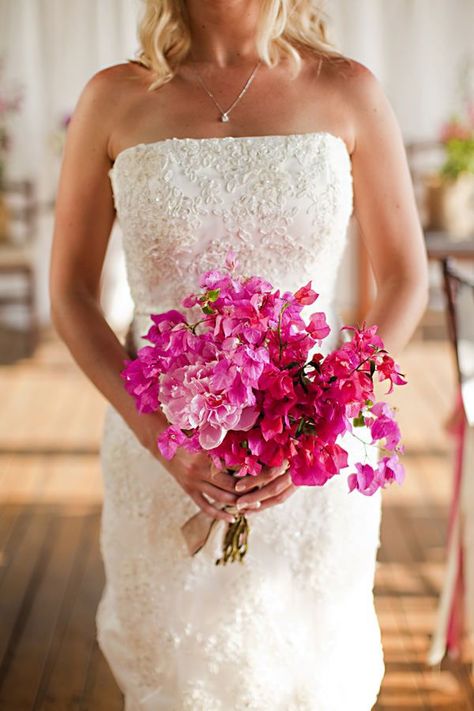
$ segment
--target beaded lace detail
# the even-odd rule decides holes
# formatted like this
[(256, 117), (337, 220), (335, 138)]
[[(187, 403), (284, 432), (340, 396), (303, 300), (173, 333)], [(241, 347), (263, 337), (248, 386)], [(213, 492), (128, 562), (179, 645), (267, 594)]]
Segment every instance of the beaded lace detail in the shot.
[(350, 159), (343, 139), (328, 133), (310, 133), (279, 136), (197, 139), (171, 139), (130, 147), (119, 154), (110, 172), (118, 218), (122, 228), (129, 283), (136, 310), (137, 338), (144, 329), (144, 315), (176, 306), (185, 292), (196, 290), (199, 273), (222, 264), (229, 247), (234, 250), (243, 273), (265, 275), (274, 285), (284, 289), (296, 289), (311, 278), (320, 296), (318, 308), (329, 307), (346, 239), (346, 228), (352, 209), (352, 180)]
[[(97, 614), (99, 643), (126, 697), (126, 711), (369, 711), (376, 699), (385, 666), (372, 593), (380, 519), (380, 492), (371, 498), (348, 492), (345, 472), (324, 487), (300, 488), (283, 504), (252, 515), (249, 551), (244, 563), (215, 567), (225, 523), (220, 523), (206, 548), (190, 559), (179, 528), (198, 508), (172, 477), (139, 442), (113, 407), (107, 407), (101, 450), (105, 494), (100, 540), (107, 581)], [(132, 329), (136, 342), (146, 331), (150, 312), (179, 307), (183, 294), (197, 289), (197, 276), (206, 269), (221, 266), (229, 248), (233, 248), (243, 273), (262, 275), (282, 290), (298, 288), (311, 279), (321, 297), (309, 311), (325, 309), (338, 321), (332, 306), (338, 269), (346, 242), (347, 225), (352, 209), (351, 161), (342, 138), (322, 133), (214, 139), (172, 139), (134, 146), (119, 154), (110, 172), (118, 218), (122, 228), (129, 282), (136, 308)], [(362, 459), (364, 446), (358, 440), (346, 441), (352, 461)]]

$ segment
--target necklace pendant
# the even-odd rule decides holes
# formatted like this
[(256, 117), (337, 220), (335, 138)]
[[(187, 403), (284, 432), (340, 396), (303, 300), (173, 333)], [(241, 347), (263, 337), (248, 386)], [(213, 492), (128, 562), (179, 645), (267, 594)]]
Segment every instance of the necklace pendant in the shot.
[(227, 113), (222, 113), (220, 118), (221, 122), (229, 122), (229, 117)]

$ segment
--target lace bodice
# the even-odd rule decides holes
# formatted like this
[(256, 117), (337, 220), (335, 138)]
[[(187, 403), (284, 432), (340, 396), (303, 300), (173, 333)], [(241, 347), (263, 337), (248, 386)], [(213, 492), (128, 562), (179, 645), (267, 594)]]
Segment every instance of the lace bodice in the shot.
[(294, 290), (310, 280), (319, 295), (318, 310), (329, 309), (333, 298), (337, 272), (345, 246), (347, 225), (352, 209), (352, 178), (350, 158), (343, 139), (326, 132), (301, 134), (208, 138), (172, 138), (128, 148), (119, 153), (110, 172), (118, 220), (122, 228), (130, 290), (135, 304), (134, 334), (137, 339), (145, 332), (147, 313), (179, 307), (183, 294), (196, 290), (198, 275), (207, 269), (223, 266), (227, 250), (234, 249), (242, 273), (264, 275), (276, 288)]

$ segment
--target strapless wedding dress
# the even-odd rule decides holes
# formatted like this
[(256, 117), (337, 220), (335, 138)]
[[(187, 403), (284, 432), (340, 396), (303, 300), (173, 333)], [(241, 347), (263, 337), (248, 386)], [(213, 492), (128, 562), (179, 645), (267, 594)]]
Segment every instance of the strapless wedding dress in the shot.
[[(201, 552), (190, 558), (180, 526), (199, 509), (170, 475), (138, 441), (112, 405), (107, 406), (101, 449), (105, 493), (101, 529), (101, 547), (107, 579), (97, 614), (98, 642), (125, 696), (125, 711), (369, 711), (376, 701), (385, 669), (380, 630), (374, 607), (373, 589), (381, 516), (381, 491), (369, 498), (347, 489), (347, 468), (322, 487), (301, 487), (284, 503), (251, 516), (250, 548), (243, 563), (216, 567), (225, 522)], [(320, 299), (306, 311), (325, 310), (333, 330), (324, 343), (325, 352), (337, 345), (341, 322), (333, 303), (353, 200), (351, 162), (343, 139), (324, 131), (305, 134), (215, 138), (173, 138), (127, 148), (118, 155), (110, 174), (118, 219), (122, 229), (128, 276), (136, 311), (129, 332), (135, 348), (147, 343), (141, 339), (151, 323), (149, 314), (179, 307), (183, 294), (196, 290), (198, 275), (209, 268), (222, 266), (229, 247), (234, 250), (242, 273), (264, 276), (282, 290), (295, 290), (311, 279)], [(349, 449), (350, 461), (364, 461), (364, 444), (345, 434), (343, 444)], [(377, 461), (373, 448), (369, 447), (368, 461)]]

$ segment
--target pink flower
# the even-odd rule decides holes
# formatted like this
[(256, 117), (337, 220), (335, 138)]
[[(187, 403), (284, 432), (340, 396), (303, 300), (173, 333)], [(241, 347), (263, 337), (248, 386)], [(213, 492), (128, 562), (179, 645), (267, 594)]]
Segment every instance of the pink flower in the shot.
[(264, 417), (260, 423), (262, 434), (265, 440), (270, 440), (277, 434), (283, 432), (283, 422), (281, 417), (272, 418)]
[(380, 461), (378, 465), (380, 475), (385, 483), (391, 483), (395, 480), (400, 486), (403, 482), (405, 477), (405, 471), (396, 454), (389, 457), (385, 455)]
[(306, 329), (310, 336), (316, 340), (320, 340), (325, 338), (329, 334), (331, 330), (326, 321), (325, 313), (321, 312), (318, 312), (311, 315), (309, 324)]
[(401, 436), (399, 427), (394, 418), (394, 413), (387, 404), (383, 402), (378, 402), (371, 409), (371, 414), (376, 415), (375, 419), (368, 420), (368, 424), (372, 437), (372, 442), (385, 438), (387, 449), (395, 449), (399, 442)]
[(386, 394), (390, 394), (392, 392), (394, 384), (399, 385), (403, 385), (407, 383), (403, 376), (399, 371), (399, 367), (389, 355), (384, 354), (381, 363), (377, 366), (377, 370), (379, 373), (379, 381), (386, 379), (390, 381), (390, 387)]
[(187, 308), (191, 308), (197, 304), (198, 302), (198, 296), (195, 294), (191, 294), (187, 296), (181, 302), (183, 307)]
[(341, 469), (347, 467), (348, 456), (346, 451), (338, 444), (328, 444), (324, 446), (322, 442), (313, 437), (304, 439), (297, 449), (297, 454), (290, 459), (292, 481), (295, 485), (318, 486), (324, 485), (330, 478), (339, 473)]
[(166, 459), (171, 460), (175, 454), (178, 447), (186, 441), (187, 437), (180, 429), (174, 426), (170, 426), (161, 433), (158, 438), (158, 446), (161, 452)]
[(311, 281), (294, 293), (295, 300), (299, 303), (303, 305), (310, 305), (315, 302), (318, 297), (317, 293), (311, 289)]
[(253, 349), (247, 345), (242, 346), (237, 346), (233, 359), (236, 364), (241, 367), (241, 375), (242, 381), (251, 386), (257, 387), (260, 378), (265, 368), (265, 364), (269, 362), (269, 357), (267, 349), (262, 347), (258, 347)]
[(361, 493), (367, 496), (373, 495), (382, 485), (383, 481), (378, 470), (374, 470), (369, 464), (363, 464), (357, 463), (356, 466), (357, 473), (350, 474), (348, 478), (349, 492), (350, 492), (356, 489)]
[(159, 369), (154, 364), (151, 352), (154, 350), (148, 346), (140, 350), (140, 359), (130, 360), (124, 361), (126, 366), (121, 373), (127, 392), (135, 398), (138, 411), (145, 413), (149, 413), (158, 410), (159, 388)]
[(169, 422), (183, 430), (199, 429), (199, 441), (203, 449), (211, 449), (219, 445), (223, 440), (227, 431), (233, 429), (238, 430), (251, 428), (258, 416), (258, 411), (251, 407), (255, 399), (251, 390), (243, 388), (240, 400), (232, 402), (232, 389), (228, 391), (213, 387), (213, 375), (218, 362), (212, 361), (205, 363), (190, 364), (161, 375), (160, 384), (161, 407)]

